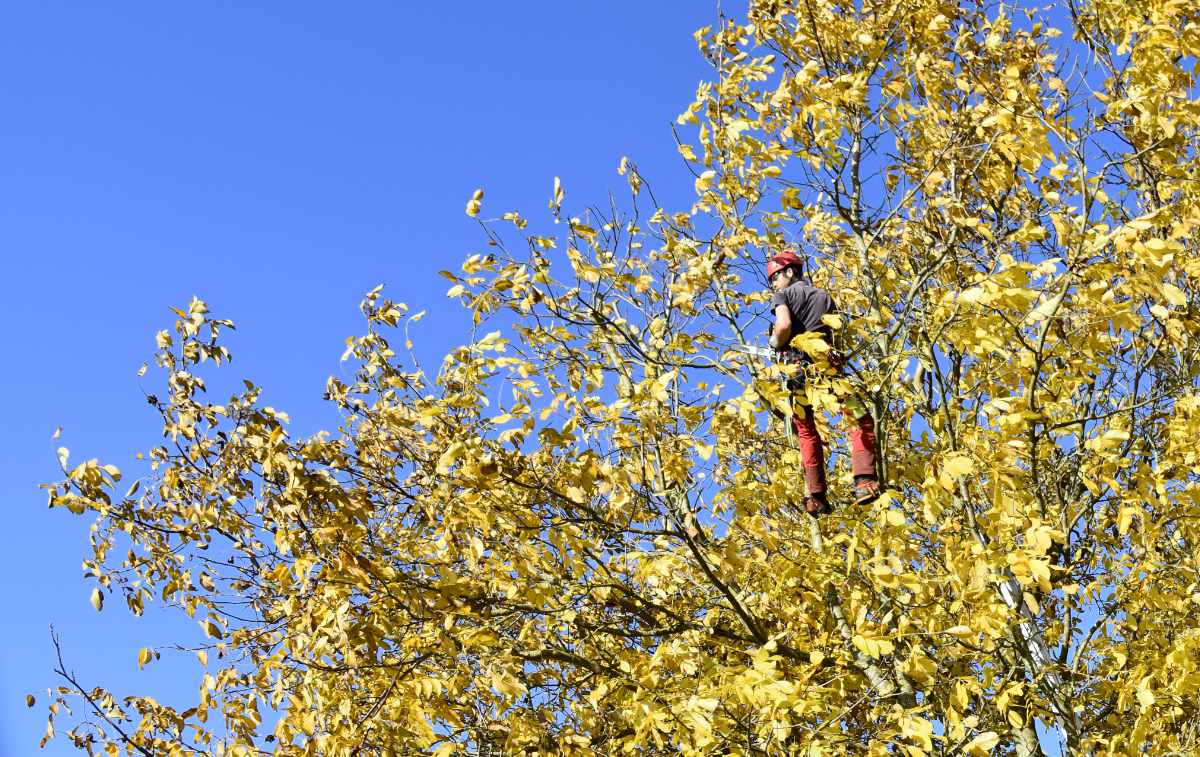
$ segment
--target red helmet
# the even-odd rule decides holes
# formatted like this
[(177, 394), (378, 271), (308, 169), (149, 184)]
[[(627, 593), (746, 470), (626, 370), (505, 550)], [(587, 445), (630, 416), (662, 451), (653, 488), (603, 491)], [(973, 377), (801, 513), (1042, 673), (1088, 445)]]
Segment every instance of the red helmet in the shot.
[(785, 250), (776, 254), (769, 259), (767, 263), (767, 274), (768, 280), (777, 272), (791, 266), (803, 267), (803, 260), (791, 250)]

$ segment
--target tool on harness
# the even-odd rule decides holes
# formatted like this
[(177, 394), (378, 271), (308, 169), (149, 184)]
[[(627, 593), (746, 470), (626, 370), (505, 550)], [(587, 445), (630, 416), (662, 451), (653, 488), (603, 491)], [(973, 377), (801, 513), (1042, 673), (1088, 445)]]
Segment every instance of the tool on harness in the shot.
[(784, 385), (789, 390), (795, 392), (804, 388), (806, 381), (806, 367), (813, 364), (812, 359), (797, 349), (778, 350), (741, 343), (732, 345), (731, 350), (755, 356), (771, 362), (798, 366), (799, 369), (792, 374), (783, 378)]

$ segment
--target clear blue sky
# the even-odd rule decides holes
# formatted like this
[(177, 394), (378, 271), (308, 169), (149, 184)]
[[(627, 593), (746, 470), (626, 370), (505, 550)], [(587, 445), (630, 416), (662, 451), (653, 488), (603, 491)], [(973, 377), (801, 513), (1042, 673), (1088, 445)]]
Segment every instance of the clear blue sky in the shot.
[[(197, 667), (164, 659), (138, 672), (136, 650), (200, 632), (154, 610), (134, 621), (115, 601), (97, 615), (87, 601), (92, 586), (80, 576), (90, 520), (47, 508), (37, 485), (58, 475), (53, 449), (65, 443), (75, 460), (96, 457), (132, 470), (134, 454), (156, 444), (161, 426), (143, 398), (134, 371), (152, 353), (154, 332), (171, 324), (167, 308), (199, 295), (220, 315), (237, 321), (232, 372), (265, 387), (264, 402), (288, 411), (301, 434), (333, 424), (319, 397), (349, 335), (359, 333), (359, 296), (380, 282), (393, 297), (431, 311), (416, 332), (420, 348), (430, 356), (464, 340), (467, 321), (443, 296), (447, 283), (435, 273), (482, 247), (482, 235), (462, 211), (474, 187), (487, 188), (485, 211), (545, 209), (554, 175), (563, 177), (569, 210), (624, 184), (614, 170), (622, 154), (635, 158), (666, 204), (685, 208), (693, 190), (676, 156), (669, 126), (707, 72), (692, 40), (692, 30), (713, 20), (715, 4), (704, 0), (460, 3), (34, 3), (8, 5), (0, 23), (0, 67), (7, 73), (0, 97), (0, 344), (4, 357), (0, 388), (5, 414), (0, 446), (5, 527), (0, 532), (3, 610), (0, 620), (0, 756), (34, 754), (44, 726), (45, 687), (55, 685), (48, 625), (56, 624), (72, 666), (85, 682), (173, 702), (194, 701)], [(60, 738), (42, 754), (74, 754)], [(39, 696), (34, 710), (24, 708), (25, 693)]]

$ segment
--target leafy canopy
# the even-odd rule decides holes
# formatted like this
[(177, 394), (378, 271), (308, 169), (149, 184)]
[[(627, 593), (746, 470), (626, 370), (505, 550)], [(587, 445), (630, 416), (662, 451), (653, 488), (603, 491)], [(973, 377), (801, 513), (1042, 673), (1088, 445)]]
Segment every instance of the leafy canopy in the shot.
[[(51, 504), (97, 517), (87, 566), (98, 605), (120, 599), (134, 614), (158, 601), (195, 618), (207, 640), (179, 639), (199, 660), (197, 700), (176, 706), (66, 684), (51, 703), (52, 721), (75, 695), (87, 700), (69, 738), (87, 749), (149, 754), (632, 754), (1042, 754), (1037, 728), (1073, 754), (1180, 754), (1200, 750), (1200, 490), (1198, 366), (1200, 269), (1199, 6), (1187, 0), (1069, 2), (1027, 9), (981, 2), (750, 0), (747, 15), (698, 30), (695, 39), (714, 72), (679, 119), (679, 153), (695, 176), (695, 204), (677, 211), (659, 207), (633, 162), (621, 161), (630, 196), (621, 206), (570, 208), (557, 179), (544, 221), (488, 213), (482, 190), (468, 202), (489, 244), (447, 277), (479, 329), (430, 374), (407, 356), (409, 309), (373, 290), (362, 303), (366, 332), (347, 344), (353, 379), (329, 379), (326, 395), (345, 419), (336, 431), (299, 439), (252, 385), (219, 404), (207, 396), (202, 374), (228, 359), (220, 321), (198, 299), (157, 339), (164, 441), (149, 452), (151, 473), (118, 495), (116, 467), (85, 461), (48, 488)], [(867, 507), (842, 502), (819, 522), (803, 515), (799, 457), (786, 435), (778, 370), (728, 348), (763, 334), (765, 256), (791, 244), (810, 253), (810, 275), (840, 303), (838, 335), (855, 371), (813, 380), (809, 393), (836, 451), (844, 453), (836, 396), (856, 392), (874, 411), (889, 494)], [(849, 488), (845, 454), (836, 455), (835, 493)]]

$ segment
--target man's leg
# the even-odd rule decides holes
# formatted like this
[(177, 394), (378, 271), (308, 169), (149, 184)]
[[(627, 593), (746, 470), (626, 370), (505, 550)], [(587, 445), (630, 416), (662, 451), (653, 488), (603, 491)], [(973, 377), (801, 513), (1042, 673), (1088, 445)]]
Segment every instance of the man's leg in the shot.
[(825, 463), (822, 440), (817, 429), (812, 408), (808, 404), (794, 408), (792, 423), (799, 446), (809, 498), (806, 502), (806, 510), (814, 514), (830, 511), (826, 497), (826, 486)]
[(855, 398), (850, 398), (842, 407), (843, 417), (848, 421), (851, 453), (851, 466), (854, 477), (856, 501), (863, 504), (872, 501), (880, 494), (875, 456), (876, 440), (874, 419), (864, 405)]

